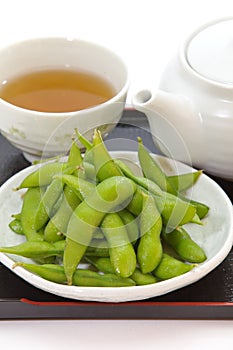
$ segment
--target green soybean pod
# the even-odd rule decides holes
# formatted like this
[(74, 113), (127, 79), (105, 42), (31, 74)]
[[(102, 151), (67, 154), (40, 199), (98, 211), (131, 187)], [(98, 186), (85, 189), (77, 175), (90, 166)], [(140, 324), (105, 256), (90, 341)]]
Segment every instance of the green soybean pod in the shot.
[(177, 193), (182, 192), (188, 189), (194, 185), (198, 180), (202, 174), (203, 172), (202, 170), (198, 170), (198, 171), (191, 172), (177, 175), (168, 176), (168, 180), (169, 182)]
[(141, 142), (139, 142), (138, 151), (139, 158), (142, 169), (145, 176), (146, 177), (151, 180), (158, 184), (162, 190), (166, 191), (175, 195), (179, 195), (177, 194), (193, 186), (198, 179), (202, 173), (202, 170), (179, 175), (171, 176), (167, 176), (156, 160), (152, 157)]
[(85, 260), (90, 264), (95, 267), (98, 271), (100, 271), (104, 273), (109, 273), (113, 274), (115, 273), (115, 269), (113, 266), (109, 257), (98, 257), (94, 256), (96, 257), (85, 257)]
[[(165, 193), (165, 195), (161, 196), (155, 195), (151, 192), (155, 200), (157, 208), (161, 214), (164, 223), (169, 230), (174, 229), (178, 226), (183, 225), (192, 221), (196, 213), (196, 208), (192, 204), (187, 201), (183, 201), (183, 200), (169, 193)], [(128, 204), (127, 208), (133, 215), (137, 216), (141, 213), (142, 209), (142, 201), (143, 193), (148, 194), (148, 191), (141, 187), (137, 185), (137, 189), (130, 203)]]
[(126, 209), (131, 213), (136, 216), (137, 216), (141, 213), (142, 209), (142, 195), (143, 191), (137, 186), (136, 190), (133, 196), (131, 201), (130, 202), (127, 206)]
[(141, 271), (145, 274), (153, 271), (159, 263), (162, 257), (163, 250), (162, 247), (160, 236), (162, 228), (162, 220), (159, 212), (155, 204), (154, 198), (149, 195), (143, 195), (143, 207), (140, 218), (140, 239), (137, 251), (137, 257), (138, 261)]
[[(45, 228), (44, 233), (44, 237), (46, 241), (53, 242), (63, 239), (63, 235), (66, 231), (69, 220), (73, 211), (77, 206), (80, 202), (80, 200), (72, 189), (63, 183), (60, 177), (56, 177), (53, 181), (50, 186), (51, 187), (54, 186), (54, 191), (50, 187), (50, 192), (48, 194), (48, 208), (46, 208), (46, 202), (41, 204), (42, 206), (41, 210), (39, 210), (37, 214), (38, 216), (45, 211), (44, 215), (45, 217), (51, 214), (51, 217)], [(68, 164), (71, 169), (77, 167), (82, 161), (81, 151), (75, 141), (73, 141), (70, 150), (68, 160)], [(58, 208), (52, 216), (52, 209), (55, 205), (56, 194), (58, 195), (63, 190), (61, 202)], [(66, 169), (64, 172), (67, 173)]]
[(164, 196), (164, 191), (162, 191), (160, 187), (153, 181), (141, 176), (137, 176), (133, 174), (133, 173), (125, 163), (119, 160), (115, 160), (115, 162), (120, 168), (124, 175), (131, 179), (138, 185), (144, 188), (149, 191), (150, 191), (154, 194)]
[[(105, 257), (106, 258), (100, 257), (101, 258), (95, 257), (89, 257), (85, 259), (98, 270), (104, 273), (109, 273), (114, 274), (115, 270), (109, 258)], [(136, 268), (130, 278), (135, 281), (136, 285), (145, 285), (155, 283), (158, 281), (156, 277), (151, 274), (143, 274), (139, 268)]]
[(193, 204), (188, 201), (185, 201), (180, 198), (173, 195), (167, 192), (164, 197), (159, 196), (157, 195), (153, 195), (157, 206), (163, 218), (163, 222), (169, 228), (175, 228), (190, 222), (194, 219), (196, 212), (196, 208)]
[[(154, 195), (157, 200), (157, 203), (163, 216), (165, 216), (166, 223), (170, 219), (165, 215), (168, 204), (169, 206), (169, 201), (172, 201), (176, 207), (176, 211), (181, 209), (181, 204), (183, 207), (184, 203), (183, 202), (189, 203), (185, 204), (186, 208), (182, 214), (188, 215), (188, 210), (190, 212), (189, 204), (191, 205), (196, 208), (196, 211), (201, 214), (202, 217), (205, 216), (208, 210), (206, 205), (188, 199), (184, 197), (179, 196), (179, 198), (170, 193), (169, 194), (166, 192), (161, 190), (157, 184), (151, 180), (144, 177), (136, 176), (130, 173), (120, 165), (123, 172), (128, 178), (132, 179), (135, 183), (149, 192)], [(192, 217), (189, 217), (188, 221), (197, 223), (202, 224), (198, 214), (192, 215), (191, 213)], [(171, 219), (169, 224), (174, 227), (181, 223), (184, 224), (184, 222), (180, 221), (171, 224)], [(186, 221), (185, 217), (184, 218)]]
[(179, 198), (183, 200), (188, 202), (196, 208), (196, 212), (199, 218), (202, 219), (207, 215), (209, 211), (209, 207), (205, 204), (191, 199), (184, 197), (186, 196), (180, 195), (179, 194)]
[(194, 263), (200, 263), (206, 260), (206, 255), (204, 251), (190, 236), (184, 228), (181, 227), (177, 228), (177, 229), (167, 233), (163, 230), (162, 235), (163, 240), (169, 245), (173, 248), (180, 258), (186, 261)]
[(149, 153), (141, 142), (139, 142), (138, 154), (141, 166), (145, 177), (153, 181), (164, 191), (179, 197), (182, 200), (188, 202), (196, 208), (196, 212), (200, 219), (204, 218), (207, 214), (209, 210), (209, 207), (203, 203), (185, 198), (185, 196), (180, 195), (174, 186), (172, 180), (164, 173), (162, 169), (159, 165)]
[(55, 178), (49, 185), (46, 190), (43, 196), (42, 197), (37, 209), (35, 217), (35, 225), (34, 223), (36, 230), (37, 230), (41, 229), (48, 221), (50, 219), (52, 210), (55, 204), (58, 200), (63, 190), (63, 184), (60, 179)]
[[(90, 270), (84, 269), (77, 269), (74, 273), (73, 280), (73, 284), (77, 286), (103, 287), (112, 287), (133, 286), (136, 284), (132, 279), (128, 278), (122, 278), (119, 276), (112, 274), (108, 274), (102, 275), (96, 272)], [(18, 263), (14, 265), (17, 266), (23, 267), (29, 271), (36, 274), (45, 279), (56, 283), (63, 284), (67, 284), (66, 278), (66, 274), (65, 274), (63, 266), (58, 265), (54, 264), (48, 264), (40, 265), (24, 263)]]
[[(118, 160), (116, 162), (119, 166), (124, 174), (126, 176), (134, 181), (137, 185), (146, 190), (150, 193), (154, 195), (156, 202), (165, 222), (169, 224), (170, 227), (175, 227), (178, 225), (183, 224), (189, 222), (194, 222), (194, 218), (196, 223), (201, 223), (198, 216), (195, 216), (195, 207), (198, 212), (206, 210), (206, 206), (199, 203), (192, 201), (186, 198), (179, 198), (170, 193), (161, 190), (159, 186), (153, 181), (147, 178), (139, 176), (135, 176), (126, 165)], [(137, 213), (137, 216), (140, 212), (140, 198), (135, 198), (131, 204), (129, 208), (133, 213)], [(136, 193), (135, 196), (139, 197), (139, 193)]]
[(133, 247), (129, 239), (128, 234), (123, 222), (118, 214), (119, 213), (108, 213), (104, 218), (101, 224), (101, 227), (108, 243), (109, 247), (109, 253), (111, 262), (114, 268), (115, 273), (123, 277), (129, 277), (134, 271), (136, 267), (136, 255)]
[(78, 206), (72, 215), (67, 228), (66, 246), (63, 259), (64, 267), (67, 278), (68, 284), (72, 284), (72, 277), (74, 272), (80, 261), (84, 255), (88, 245), (90, 244), (94, 231), (100, 224), (106, 214), (123, 203), (133, 195), (136, 189), (135, 184), (130, 180), (124, 177), (116, 176), (107, 179), (98, 184), (93, 192), (85, 199)]
[[(91, 164), (94, 166), (93, 151), (93, 144), (89, 143), (91, 144), (87, 147), (86, 148), (85, 153), (83, 155), (83, 162)], [(94, 173), (94, 177), (96, 177), (96, 173)]]
[(45, 228), (44, 233), (44, 239), (49, 242), (55, 242), (59, 240), (63, 239), (63, 237), (66, 232), (68, 223), (73, 212), (76, 208), (80, 202), (80, 200), (74, 191), (69, 186), (65, 186), (64, 189), (63, 196), (61, 204), (59, 208), (55, 214), (49, 221)]
[(199, 225), (203, 225), (203, 223), (201, 219), (200, 218), (197, 213), (193, 216), (193, 217), (191, 221), (189, 222), (194, 223)]
[(37, 241), (27, 241), (15, 246), (4, 247), (0, 247), (0, 252), (17, 255), (32, 259), (40, 259), (49, 257), (54, 256), (61, 256), (63, 253), (64, 247), (60, 249), (52, 244), (44, 241), (39, 242)]
[(136, 268), (134, 272), (130, 277), (136, 284), (137, 285), (145, 285), (152, 284), (158, 282), (158, 279), (153, 275), (149, 273), (144, 274), (139, 268)]
[(68, 159), (67, 163), (68, 163), (69, 166), (77, 166), (81, 164), (83, 159), (82, 158), (81, 152), (80, 149), (77, 144), (75, 140), (74, 139), (70, 148)]
[(131, 202), (128, 207), (128, 210), (135, 215), (139, 215), (141, 211), (142, 205), (141, 193), (145, 191), (151, 193), (155, 197), (156, 203), (165, 223), (168, 224), (169, 227), (174, 228), (178, 226), (192, 221), (196, 213), (196, 207), (186, 199), (184, 200), (170, 193), (161, 190), (159, 186), (154, 182), (147, 178), (136, 176), (121, 162), (118, 159), (116, 162), (119, 166), (124, 174), (126, 176), (131, 179), (139, 186)]
[(81, 201), (89, 195), (95, 190), (95, 185), (92, 183), (78, 176), (72, 175), (62, 175), (60, 178), (63, 183), (70, 187), (74, 191)]
[(173, 189), (171, 185), (167, 180), (166, 174), (164, 172), (158, 164), (152, 157), (143, 144), (141, 138), (138, 138), (139, 143), (138, 144), (138, 156), (142, 171), (145, 177), (155, 182), (161, 189), (162, 190), (166, 192), (173, 192)]
[(13, 219), (9, 224), (10, 229), (14, 232), (21, 235), (25, 235), (24, 234), (22, 226), (21, 221), (17, 219)]
[[(150, 193), (155, 197), (157, 205), (162, 215), (165, 222), (170, 224), (168, 226), (175, 227), (193, 220), (196, 211), (193, 205), (185, 198), (185, 202), (183, 199), (177, 197), (170, 193), (161, 190), (159, 186), (153, 181), (149, 179), (144, 177), (136, 176), (121, 162), (117, 161), (124, 175), (131, 179), (139, 186), (145, 190)], [(138, 192), (134, 195), (137, 196), (130, 205), (129, 210), (135, 213), (139, 214), (141, 209), (139, 196)]]
[(120, 169), (114, 161), (110, 155), (102, 139), (100, 131), (96, 129), (94, 132), (93, 139), (93, 156), (96, 173), (97, 178), (101, 181), (109, 177), (114, 176), (122, 176), (123, 174)]
[(74, 285), (79, 286), (110, 287), (124, 287), (135, 286), (135, 282), (130, 278), (123, 278), (120, 276), (113, 274), (108, 273), (103, 275), (96, 272), (90, 270), (78, 269), (79, 270), (75, 271), (73, 281)]
[(78, 128), (75, 128), (75, 133), (78, 139), (81, 143), (86, 149), (88, 151), (90, 151), (92, 149), (93, 145), (84, 135), (79, 132)]
[[(152, 157), (143, 144), (139, 137), (138, 154), (140, 163), (144, 176), (150, 180), (156, 183), (163, 191), (168, 192), (174, 195), (178, 195), (179, 193), (175, 186), (178, 182), (182, 182), (180, 186), (186, 187), (186, 188), (190, 187), (194, 180), (193, 176), (189, 174), (184, 176), (179, 175), (175, 177), (171, 177), (167, 176), (156, 160)], [(197, 179), (200, 175), (199, 173)], [(183, 180), (183, 185), (182, 183)]]
[(38, 187), (32, 187), (27, 190), (23, 198), (23, 203), (21, 213), (21, 221), (23, 232), (24, 232), (27, 239), (27, 240), (32, 241), (42, 241), (43, 239), (43, 234), (42, 234), (36, 230), (35, 225), (35, 216), (44, 190)]
[(195, 268), (195, 264), (187, 264), (169, 255), (164, 253), (160, 263), (157, 267), (153, 272), (154, 275), (158, 278), (162, 280), (165, 280), (176, 277), (190, 271), (194, 266)]
[(85, 178), (89, 181), (96, 183), (97, 181), (96, 177), (95, 166), (89, 162), (85, 161), (84, 160), (82, 164), (83, 170), (83, 174), (84, 178)]
[(35, 187), (40, 187), (49, 185), (52, 181), (55, 175), (58, 175), (63, 173), (63, 172), (67, 167), (67, 163), (53, 162), (51, 163), (45, 164), (37, 169), (33, 172), (26, 176), (17, 189)]
[(155, 182), (143, 176), (139, 176), (134, 174), (128, 166), (123, 162), (117, 159), (115, 161), (122, 171), (124, 175), (134, 181), (137, 185), (154, 194), (155, 195), (157, 195), (163, 197), (166, 195), (166, 192), (161, 189)]
[(120, 211), (119, 210), (118, 214), (123, 222), (127, 231), (129, 239), (132, 244), (136, 243), (136, 242), (139, 237), (139, 232), (138, 219), (131, 213), (126, 209), (124, 209)]
[[(42, 198), (41, 199), (35, 218), (35, 228), (38, 230), (44, 226), (46, 224), (53, 214), (53, 209), (58, 200), (62, 194), (64, 185), (60, 178), (61, 177), (56, 176), (48, 186)], [(75, 167), (76, 166), (72, 165), (63, 170), (65, 174), (70, 174), (74, 172)]]

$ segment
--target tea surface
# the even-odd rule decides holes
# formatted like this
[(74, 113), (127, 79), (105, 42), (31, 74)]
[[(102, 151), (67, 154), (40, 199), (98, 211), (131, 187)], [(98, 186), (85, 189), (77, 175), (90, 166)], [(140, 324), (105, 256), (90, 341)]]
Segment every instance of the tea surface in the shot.
[(26, 73), (13, 79), (5, 80), (1, 83), (0, 90), (0, 98), (1, 98), (10, 103), (23, 108), (43, 112), (68, 112), (80, 110), (94, 106), (105, 102), (114, 96), (115, 92), (109, 82), (98, 76), (86, 72), (67, 69), (54, 69), (50, 70), (40, 70)]

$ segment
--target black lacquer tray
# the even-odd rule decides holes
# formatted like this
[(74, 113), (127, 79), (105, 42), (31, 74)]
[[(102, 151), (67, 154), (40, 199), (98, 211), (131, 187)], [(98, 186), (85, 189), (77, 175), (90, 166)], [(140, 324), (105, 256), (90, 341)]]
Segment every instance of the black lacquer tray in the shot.
[[(76, 301), (56, 296), (37, 289), (14, 274), (0, 263), (0, 319), (53, 319), (57, 318), (78, 319), (233, 319), (233, 249), (221, 264), (204, 278), (193, 284), (162, 296), (134, 302), (118, 303), (107, 303)], [(137, 151), (137, 136), (141, 136), (146, 146), (154, 153), (159, 153), (150, 136), (147, 120), (143, 114), (132, 109), (127, 109), (124, 113), (120, 123), (108, 136), (108, 149), (113, 150), (124, 150)], [(0, 185), (17, 172), (30, 165), (25, 159), (20, 151), (15, 148), (5, 139), (0, 134)], [(212, 177), (223, 189), (233, 202), (233, 183), (218, 178)]]

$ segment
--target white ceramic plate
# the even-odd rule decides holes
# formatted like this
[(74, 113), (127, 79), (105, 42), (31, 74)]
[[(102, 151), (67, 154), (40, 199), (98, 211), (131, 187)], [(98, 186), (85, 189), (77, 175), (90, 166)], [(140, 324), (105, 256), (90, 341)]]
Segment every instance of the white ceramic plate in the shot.
[[(0, 253), (0, 261), (17, 275), (36, 287), (51, 293), (68, 298), (89, 301), (114, 302), (120, 302), (134, 300), (140, 300), (156, 296), (162, 295), (188, 285), (197, 281), (213, 270), (218, 265), (223, 261), (231, 249), (233, 241), (233, 214), (231, 202), (225, 193), (215, 182), (205, 175), (202, 175), (192, 191), (187, 193), (188, 196), (205, 203), (210, 207), (209, 215), (204, 220), (204, 226), (190, 224), (186, 225), (188, 231), (198, 244), (203, 247), (207, 255), (207, 260), (187, 273), (172, 279), (145, 286), (119, 287), (82, 287), (61, 285), (47, 281), (29, 272), (21, 267), (11, 268), (16, 261), (24, 261), (31, 262), (30, 260), (11, 255)], [(31, 166), (18, 173), (6, 182), (0, 189), (0, 246), (9, 246), (18, 244), (25, 239), (21, 236), (13, 233), (8, 227), (12, 214), (20, 211), (22, 202), (20, 197), (22, 192), (14, 192), (12, 189), (18, 186), (22, 179), (31, 172), (35, 170), (35, 166)], [(154, 155), (169, 174), (190, 172), (193, 169), (179, 162), (178, 162)], [(137, 156), (137, 152), (111, 152), (112, 156), (122, 159), (127, 160), (132, 164), (138, 162)]]

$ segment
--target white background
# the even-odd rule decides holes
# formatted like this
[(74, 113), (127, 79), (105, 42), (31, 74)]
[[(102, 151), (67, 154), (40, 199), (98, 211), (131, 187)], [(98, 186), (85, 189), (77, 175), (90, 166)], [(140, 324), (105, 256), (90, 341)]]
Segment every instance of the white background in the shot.
[(143, 87), (156, 87), (159, 81), (160, 76), (165, 66), (175, 53), (182, 42), (194, 29), (207, 22), (223, 17), (233, 15), (233, 4), (231, 0), (221, 0), (217, 1), (205, 0), (0, 0), (0, 47), (20, 39), (37, 36), (60, 35), (92, 40), (107, 46), (119, 53), (128, 65), (131, 81), (131, 85), (128, 98), (129, 104), (133, 91)]
[[(124, 59), (128, 65), (131, 78), (131, 84), (127, 101), (129, 105), (132, 94), (138, 89), (157, 86), (161, 74), (166, 64), (175, 53), (182, 41), (195, 29), (206, 22), (223, 17), (233, 15), (233, 5), (232, 0), (213, 1), (209, 0), (81, 0), (0, 0), (0, 47), (16, 40), (36, 36), (61, 35), (93, 40), (118, 52)], [(233, 349), (233, 321), (196, 321), (174, 320), (108, 321), (55, 320), (53, 321), (0, 321), (0, 343), (1, 349), (9, 348), (26, 349), (69, 349), (71, 345), (77, 349), (134, 349), (179, 349), (183, 348), (187, 350), (198, 349)]]

